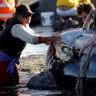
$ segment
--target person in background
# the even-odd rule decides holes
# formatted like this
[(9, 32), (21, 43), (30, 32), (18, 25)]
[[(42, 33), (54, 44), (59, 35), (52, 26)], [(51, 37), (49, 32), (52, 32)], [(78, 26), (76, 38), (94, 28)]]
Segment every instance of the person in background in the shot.
[(82, 18), (83, 22), (84, 22), (90, 11), (93, 10), (94, 12), (95, 8), (95, 7), (93, 3), (89, 3), (84, 2), (80, 3), (79, 3), (77, 7), (77, 15)]
[(58, 34), (59, 35), (44, 37), (37, 34), (36, 33), (34, 30), (29, 27), (29, 24), (31, 20), (32, 15), (34, 15), (34, 14), (30, 9), (28, 5), (24, 4), (21, 4), (16, 7), (16, 11), (14, 15), (13, 19), (11, 19), (11, 20), (5, 29), (2, 33), (0, 37), (0, 67), (1, 65), (0, 70), (0, 86), (13, 85), (18, 84), (19, 82), (19, 78), (17, 69), (15, 64), (19, 64), (19, 58), (22, 52), (26, 45), (26, 43), (37, 44), (43, 43), (48, 44), (53, 43), (51, 42), (55, 43), (61, 39), (61, 36)]
[(8, 19), (12, 18), (16, 7), (18, 3), (18, 0), (0, 0), (0, 30), (1, 32), (4, 28), (5, 23)]
[[(77, 12), (78, 16), (80, 16), (83, 20), (84, 22), (86, 19), (86, 18), (90, 12), (93, 12), (95, 16), (95, 17), (91, 25), (92, 28), (95, 26), (94, 30), (96, 27), (96, 9), (93, 3), (80, 3), (77, 7)], [(80, 53), (80, 55), (84, 53), (82, 52), (86, 50), (85, 49), (93, 44), (95, 45), (96, 44), (95, 40), (96, 42), (96, 34), (94, 34), (94, 36), (90, 39), (88, 41), (81, 49), (79, 55)], [(94, 25), (93, 26), (93, 24), (94, 24)]]
[(57, 0), (56, 4), (57, 8), (56, 7), (56, 12), (58, 16), (63, 17), (73, 16), (77, 15), (76, 9), (77, 11), (76, 6), (81, 2), (85, 2), (90, 3), (92, 1), (88, 0)]
[(32, 25), (35, 26), (40, 24), (40, 5), (39, 7), (40, 0), (38, 0), (30, 4), (29, 5), (31, 10), (35, 13), (32, 17), (32, 19), (30, 23), (31, 27)]

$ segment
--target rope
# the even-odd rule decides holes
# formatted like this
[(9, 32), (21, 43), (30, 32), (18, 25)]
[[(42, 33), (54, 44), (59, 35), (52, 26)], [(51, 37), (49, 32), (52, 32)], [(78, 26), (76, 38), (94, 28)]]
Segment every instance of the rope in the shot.
[(81, 65), (79, 71), (77, 79), (76, 88), (75, 89), (76, 91), (80, 89), (80, 90), (84, 89), (84, 84), (83, 83), (85, 82), (83, 82), (86, 77), (88, 69), (89, 69), (89, 65), (91, 63), (89, 63), (92, 55), (93, 55), (95, 51), (96, 53), (96, 47), (94, 43), (91, 44), (91, 45), (86, 48), (85, 49), (83, 53), (83, 55), (80, 61)]

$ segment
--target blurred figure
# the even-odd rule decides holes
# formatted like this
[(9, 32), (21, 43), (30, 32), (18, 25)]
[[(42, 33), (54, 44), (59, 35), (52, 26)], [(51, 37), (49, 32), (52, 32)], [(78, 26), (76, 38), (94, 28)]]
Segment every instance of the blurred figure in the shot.
[(91, 1), (94, 5), (96, 9), (96, 0), (92, 0)]
[(90, 3), (92, 1), (88, 0), (57, 0), (56, 6), (57, 6), (56, 12), (58, 16), (62, 17), (73, 16), (77, 15), (76, 9), (77, 11), (76, 6), (81, 2), (85, 2)]
[(79, 3), (77, 7), (77, 15), (81, 17), (83, 21), (83, 23), (91, 10), (95, 10), (95, 6), (91, 3), (82, 2), (84, 3)]
[[(18, 0), (0, 0), (0, 30), (1, 32), (4, 28), (4, 23), (9, 19), (13, 17), (14, 11), (18, 3)], [(3, 22), (3, 23), (2, 24), (2, 22)]]

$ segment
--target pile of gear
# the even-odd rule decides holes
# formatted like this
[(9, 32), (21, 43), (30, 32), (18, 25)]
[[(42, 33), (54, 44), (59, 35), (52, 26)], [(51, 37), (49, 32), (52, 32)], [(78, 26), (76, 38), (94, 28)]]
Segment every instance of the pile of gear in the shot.
[(60, 18), (56, 20), (54, 20), (54, 22), (52, 26), (52, 27), (54, 31), (57, 31), (62, 32), (60, 31), (65, 30), (71, 28), (78, 28), (82, 27), (83, 23), (81, 18), (76, 16), (71, 17), (61, 18)]

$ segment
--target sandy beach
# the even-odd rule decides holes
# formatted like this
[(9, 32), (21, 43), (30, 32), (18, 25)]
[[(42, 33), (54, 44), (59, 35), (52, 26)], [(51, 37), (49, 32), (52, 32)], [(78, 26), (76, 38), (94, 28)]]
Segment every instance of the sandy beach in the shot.
[(33, 55), (25, 57), (20, 58), (20, 63), (21, 64), (17, 65), (20, 77), (21, 75), (30, 74), (36, 74), (40, 72), (45, 70), (46, 68), (45, 59), (45, 55), (41, 54), (43, 55), (37, 54), (39, 55)]

